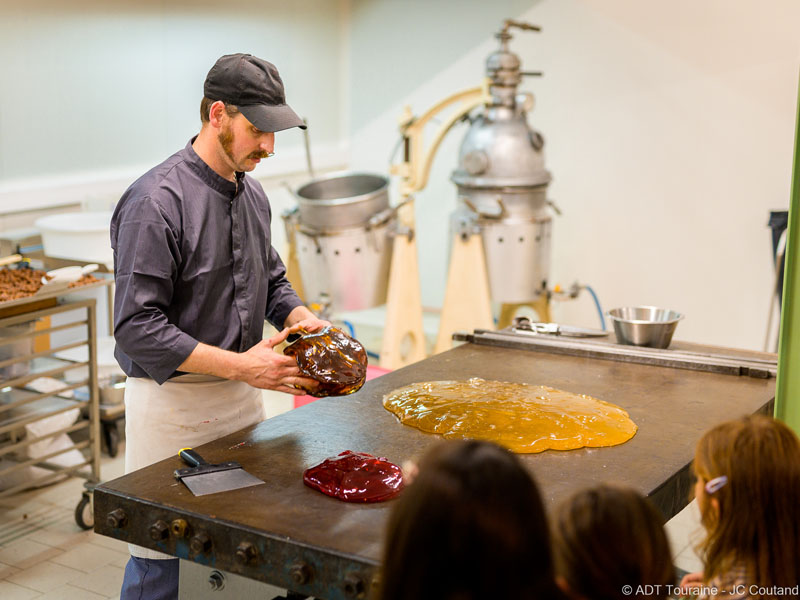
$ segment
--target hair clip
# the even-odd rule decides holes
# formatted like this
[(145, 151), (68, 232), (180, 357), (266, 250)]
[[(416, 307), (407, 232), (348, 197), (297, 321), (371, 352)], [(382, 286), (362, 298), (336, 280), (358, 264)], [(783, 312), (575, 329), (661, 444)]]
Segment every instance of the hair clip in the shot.
[(712, 494), (716, 492), (727, 484), (728, 480), (727, 476), (723, 475), (712, 479), (706, 482), (705, 487), (704, 485), (705, 490), (708, 494)]

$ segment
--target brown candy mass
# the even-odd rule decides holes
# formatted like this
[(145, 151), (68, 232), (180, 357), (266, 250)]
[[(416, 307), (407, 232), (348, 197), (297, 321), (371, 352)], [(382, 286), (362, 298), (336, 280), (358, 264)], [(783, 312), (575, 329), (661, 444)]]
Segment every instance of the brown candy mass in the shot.
[(314, 397), (339, 396), (352, 393), (361, 388), (365, 381), (368, 361), (365, 349), (359, 342), (335, 327), (327, 327), (321, 331), (306, 334), (284, 349), (284, 354), (295, 357), (299, 368), (304, 375), (319, 382), (319, 386), (314, 390), (305, 390)]

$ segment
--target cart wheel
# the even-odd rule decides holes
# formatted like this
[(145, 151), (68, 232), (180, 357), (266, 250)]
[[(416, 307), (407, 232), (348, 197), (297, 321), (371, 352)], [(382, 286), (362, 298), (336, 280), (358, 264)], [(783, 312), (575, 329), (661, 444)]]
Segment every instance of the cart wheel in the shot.
[(84, 492), (75, 510), (75, 520), (78, 526), (87, 531), (93, 527), (94, 521), (91, 498), (91, 494)]
[(103, 424), (103, 434), (108, 454), (112, 458), (116, 457), (118, 453), (120, 436), (119, 430), (116, 422), (108, 424)]

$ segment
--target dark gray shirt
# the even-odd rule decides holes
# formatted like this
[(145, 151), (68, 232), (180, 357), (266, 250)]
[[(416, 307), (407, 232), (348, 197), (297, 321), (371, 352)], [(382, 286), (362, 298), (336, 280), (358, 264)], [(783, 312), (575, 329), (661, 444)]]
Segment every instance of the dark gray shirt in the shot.
[(285, 267), (270, 241), (271, 208), (262, 187), (252, 178), (237, 172), (237, 183), (226, 180), (213, 171), (194, 151), (191, 140), (187, 146), (137, 180), (122, 196), (112, 217), (111, 231), (116, 287), (114, 307), (116, 348), (114, 353), (125, 374), (135, 377), (149, 377), (160, 384), (177, 374), (177, 368), (200, 342), (235, 352), (245, 351), (260, 341), (265, 318), (280, 330), (292, 309), (303, 304), (285, 277)]

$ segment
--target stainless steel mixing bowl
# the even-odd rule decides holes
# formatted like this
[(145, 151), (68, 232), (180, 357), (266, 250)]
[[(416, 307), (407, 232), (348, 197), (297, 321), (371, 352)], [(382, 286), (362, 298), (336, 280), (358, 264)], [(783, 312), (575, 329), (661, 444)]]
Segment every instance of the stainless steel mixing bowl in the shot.
[(663, 349), (668, 347), (678, 323), (685, 316), (675, 311), (649, 306), (620, 307), (609, 311), (607, 315), (612, 321), (617, 340), (621, 344), (659, 348)]
[(127, 377), (121, 374), (112, 374), (98, 382), (100, 395), (100, 404), (111, 405), (122, 404), (124, 401), (125, 386)]

